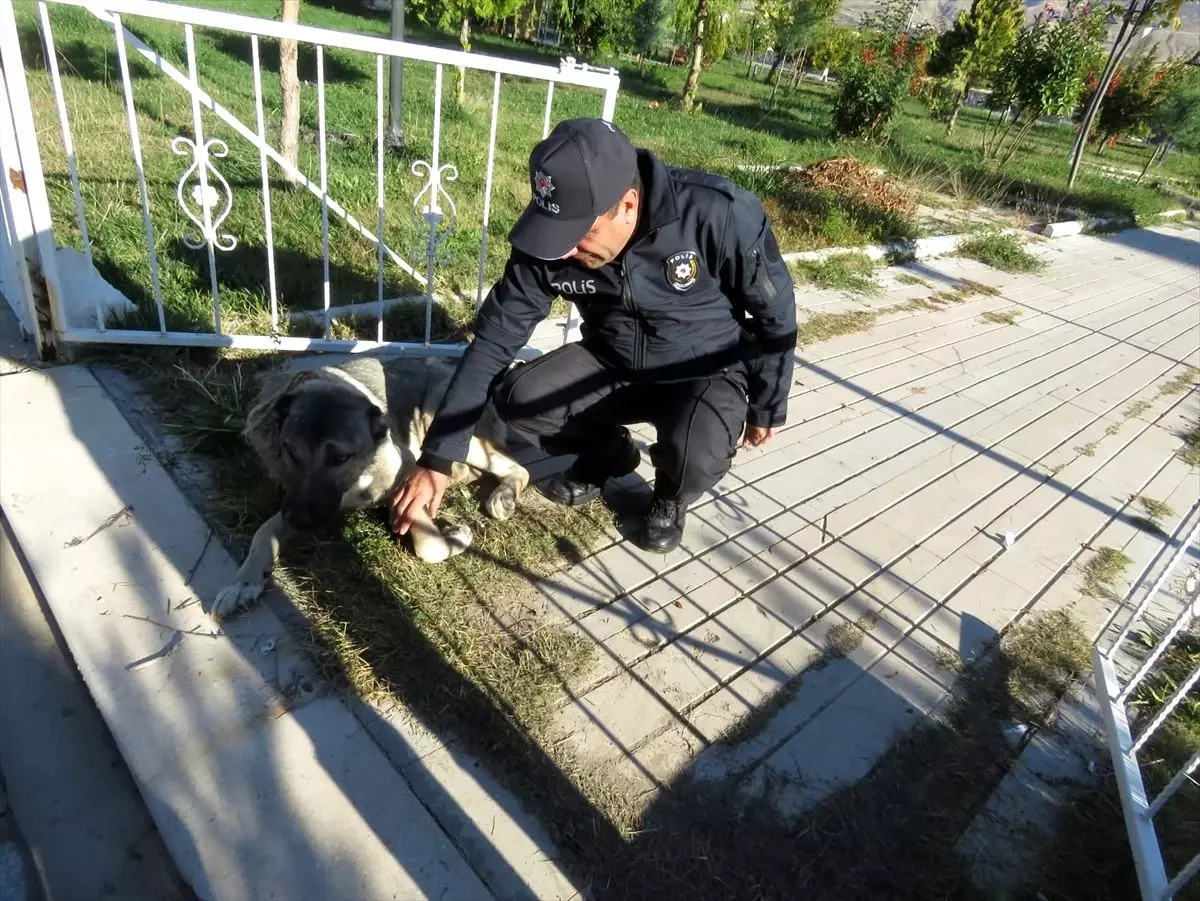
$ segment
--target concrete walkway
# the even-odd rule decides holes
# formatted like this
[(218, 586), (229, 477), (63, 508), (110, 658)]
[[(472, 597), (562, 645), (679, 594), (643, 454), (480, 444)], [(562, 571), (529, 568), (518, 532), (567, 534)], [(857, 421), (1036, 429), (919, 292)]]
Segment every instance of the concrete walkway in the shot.
[[(892, 313), (870, 329), (823, 343), (800, 356), (786, 429), (763, 450), (739, 453), (729, 476), (691, 515), (682, 549), (658, 559), (620, 541), (549, 581), (541, 590), (542, 616), (565, 624), (599, 646), (598, 662), (560, 712), (560, 730), (582, 759), (626, 778), (630, 789), (651, 794), (688, 766), (697, 776), (741, 780), (747, 793), (769, 793), (782, 811), (793, 815), (867, 773), (901, 731), (937, 709), (954, 677), (956, 660), (968, 661), (1017, 616), (1068, 605), (1093, 635), (1104, 626), (1111, 604), (1081, 595), (1076, 569), (1100, 546), (1122, 548), (1135, 561), (1128, 578), (1148, 561), (1163, 540), (1134, 524), (1139, 494), (1166, 502), (1175, 513), (1163, 526), (1170, 533), (1194, 508), (1200, 495), (1200, 474), (1176, 456), (1184, 423), (1199, 416), (1196, 391), (1161, 388), (1200, 362), (1200, 247), (1195, 232), (1165, 228), (1049, 241), (1037, 249), (1051, 264), (1038, 276), (1013, 276), (962, 259), (910, 264), (907, 271), (941, 290), (967, 279), (999, 288), (938, 312)], [(737, 745), (713, 744), (786, 684), (778, 712)], [(824, 311), (870, 307), (818, 291), (802, 303)], [(929, 287), (897, 284), (893, 269), (884, 306), (931, 293)]]
[[(1132, 580), (1162, 544), (1134, 521), (1139, 494), (1163, 501), (1175, 512), (1161, 524), (1169, 533), (1200, 513), (1200, 474), (1177, 457), (1180, 430), (1199, 415), (1196, 390), (1162, 388), (1200, 362), (1200, 245), (1195, 232), (1163, 228), (1042, 243), (1050, 267), (1038, 276), (1013, 276), (956, 258), (887, 271), (883, 296), (864, 300), (800, 289), (806, 311), (879, 313), (872, 327), (801, 350), (787, 428), (766, 449), (739, 453), (729, 477), (693, 512), (682, 549), (666, 557), (649, 556), (619, 540), (538, 586), (541, 616), (589, 638), (600, 653), (559, 709), (558, 731), (580, 758), (648, 797), (684, 770), (703, 778), (729, 779), (793, 815), (866, 773), (903, 729), (938, 710), (955, 675), (950, 663), (973, 658), (998, 631), (1027, 612), (1069, 605), (1094, 634), (1103, 628), (1112, 604), (1080, 599), (1076, 567), (1101, 545), (1122, 548), (1134, 561)], [(106, 390), (85, 367), (10, 372), (0, 379), (0, 414), (29, 427), (0, 429), (0, 506), (179, 871), (200, 898), (574, 897), (576, 890), (552, 862), (557, 853), (511, 798), (454, 751), (399, 724), (372, 723), (351, 700), (328, 695), (268, 603), (254, 608), (215, 638), (194, 600), (227, 579), (233, 565)], [(993, 287), (935, 313), (905, 302), (964, 285), (964, 279)], [(562, 335), (549, 323), (538, 338), (554, 347)], [(618, 492), (645, 492), (645, 482), (632, 477)], [(741, 723), (742, 741), (717, 741)]]

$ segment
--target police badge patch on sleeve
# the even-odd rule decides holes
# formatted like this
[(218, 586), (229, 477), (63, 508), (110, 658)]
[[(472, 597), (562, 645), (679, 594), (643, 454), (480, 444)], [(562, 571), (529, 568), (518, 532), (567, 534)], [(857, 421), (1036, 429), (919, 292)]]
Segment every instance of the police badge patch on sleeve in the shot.
[(668, 257), (664, 263), (666, 278), (671, 287), (680, 292), (684, 292), (691, 288), (696, 282), (699, 274), (699, 262), (697, 252), (688, 250), (675, 253)]

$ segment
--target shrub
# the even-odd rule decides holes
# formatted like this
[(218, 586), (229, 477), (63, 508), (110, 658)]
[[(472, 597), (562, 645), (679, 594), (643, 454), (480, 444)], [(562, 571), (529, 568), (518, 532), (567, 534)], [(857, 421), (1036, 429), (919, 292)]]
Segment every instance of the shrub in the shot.
[(904, 33), (888, 48), (865, 47), (849, 62), (842, 75), (842, 85), (834, 109), (834, 129), (837, 136), (877, 139), (885, 133), (906, 95), (919, 91), (924, 82), (919, 71), (925, 48)]

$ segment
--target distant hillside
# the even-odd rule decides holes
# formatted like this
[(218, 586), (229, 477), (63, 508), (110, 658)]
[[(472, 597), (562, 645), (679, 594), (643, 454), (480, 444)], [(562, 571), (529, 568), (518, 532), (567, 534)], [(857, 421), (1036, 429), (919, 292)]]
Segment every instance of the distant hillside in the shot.
[[(1183, 23), (1179, 30), (1157, 29), (1144, 40), (1148, 43), (1158, 43), (1163, 49), (1159, 52), (1168, 55), (1192, 55), (1200, 50), (1200, 0), (1186, 0), (1181, 15)], [(962, 10), (970, 7), (970, 0), (919, 0), (913, 22), (941, 23), (940, 27), (946, 27)], [(843, 0), (839, 20), (845, 24), (854, 25), (858, 23), (863, 13), (879, 9), (879, 0)], [(1033, 18), (1044, 5), (1044, 0), (1023, 0), (1029, 18)], [(1059, 8), (1065, 5), (1065, 0), (1051, 0), (1051, 4)], [(1115, 39), (1116, 27), (1110, 31), (1110, 40)]]

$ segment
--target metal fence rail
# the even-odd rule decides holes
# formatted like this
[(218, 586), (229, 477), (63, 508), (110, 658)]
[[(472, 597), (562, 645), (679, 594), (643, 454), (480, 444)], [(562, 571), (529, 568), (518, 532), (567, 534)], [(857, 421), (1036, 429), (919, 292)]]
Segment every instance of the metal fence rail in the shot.
[(1200, 850), (1173, 878), (1167, 874), (1154, 819), (1184, 785), (1193, 780), (1200, 761), (1199, 749), (1152, 799), (1148, 794), (1137, 755), (1151, 738), (1167, 723), (1200, 679), (1200, 666), (1196, 667), (1134, 737), (1127, 706), (1141, 684), (1193, 620), (1200, 616), (1200, 592), (1195, 573), (1187, 577), (1185, 586), (1186, 602), (1164, 634), (1125, 682), (1121, 681), (1118, 658), (1126, 641), (1171, 577), (1178, 573), (1187, 554), (1194, 553), (1200, 529), (1199, 519), (1115, 638), (1105, 650), (1099, 643), (1093, 649), (1093, 665), (1122, 807), (1143, 901), (1165, 901), (1174, 897), (1200, 870)]
[[(477, 305), (486, 294), (487, 231), (491, 213), (502, 76), (531, 79), (547, 84), (542, 134), (549, 133), (556, 84), (595, 89), (602, 94), (601, 118), (612, 120), (619, 86), (616, 70), (594, 68), (567, 58), (557, 67), (397, 41), (384, 38), (147, 0), (38, 0), (38, 24), (45, 50), (83, 253), (90, 266), (92, 249), (71, 126), (58, 65), (51, 11), (56, 6), (80, 7), (111, 27), (141, 208), (157, 329), (109, 328), (100, 305), (96, 304), (94, 328), (67, 324), (62, 312), (60, 286), (54, 266), (41, 266), (57, 341), (294, 350), (364, 351), (377, 349), (456, 356), (466, 345), (431, 343), (432, 307), (441, 300), (433, 286), (446, 239), (457, 225), (457, 208), (446, 186), (458, 178), (457, 166), (442, 157), (442, 75), (446, 66), (494, 73), (477, 282), (473, 300)], [(181, 238), (188, 248), (206, 251), (213, 332), (169, 331), (164, 298), (129, 61), (130, 49), (156, 70), (188, 92), (193, 135), (173, 138), (170, 149), (189, 163), (177, 185), (176, 200), (197, 231)], [(218, 270), (221, 254), (236, 247), (238, 237), (221, 231), (232, 204), (232, 189), (215, 164), (230, 151), (223, 139), (205, 136), (203, 110), (215, 116), (256, 150), (260, 170), (271, 334), (231, 334), (223, 326)], [(412, 162), (411, 172), (425, 180), (412, 202), (424, 230), (424, 259), (409, 261), (389, 245), (384, 234), (384, 60), (392, 57), (435, 66), (431, 158)], [(374, 56), (376, 221), (369, 227), (357, 219), (331, 194), (327, 149), (325, 56), (327, 47)], [(282, 335), (270, 190), (272, 164), (318, 199), (321, 205), (322, 263), (321, 310), (297, 311), (323, 324), (323, 338)], [(267, 141), (264, 110), (259, 38), (290, 39), (315, 49), (319, 168), (316, 179), (303, 174)], [(331, 338), (331, 323), (345, 308), (334, 304), (331, 291), (329, 224), (331, 215), (376, 247), (376, 296), (373, 304), (354, 304), (352, 313), (378, 317), (374, 341)], [(194, 34), (199, 27), (245, 36), (250, 44), (256, 122), (247, 125), (202, 87)], [(6, 79), (6, 93), (13, 115), (0, 124), (9, 145), (27, 129), (20, 151), (26, 180), (42, 178), (40, 160), (31, 165), (26, 157), (37, 152), (32, 110), (15, 30), (12, 0), (0, 0), (0, 45), (5, 73), (20, 69), (20, 79)], [(126, 28), (125, 16), (181, 25), (188, 69), (184, 73)], [(424, 301), (424, 341), (387, 341), (383, 312), (396, 303)], [(44, 185), (39, 199), (32, 190), (20, 200), (33, 208), (31, 229), (42, 238), (43, 258), (54, 249)], [(417, 297), (384, 298), (384, 271), (393, 265), (424, 290)], [(575, 324), (575, 310), (570, 308), (564, 342)]]

